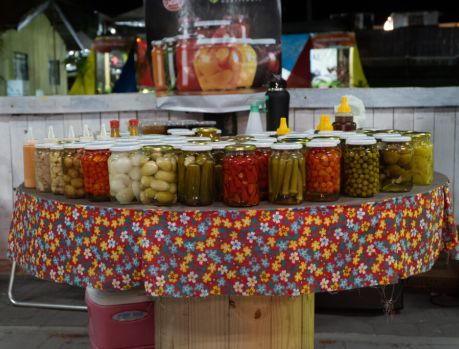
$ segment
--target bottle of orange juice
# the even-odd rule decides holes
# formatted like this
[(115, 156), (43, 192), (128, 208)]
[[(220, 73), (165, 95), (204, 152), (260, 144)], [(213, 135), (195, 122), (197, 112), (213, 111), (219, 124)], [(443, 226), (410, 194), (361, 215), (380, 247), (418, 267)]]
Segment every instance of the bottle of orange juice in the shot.
[(33, 135), (33, 131), (31, 127), (29, 127), (26, 135), (25, 140), (23, 147), (24, 174), (24, 186), (27, 188), (35, 188), (36, 185), (35, 180), (35, 146), (37, 142)]

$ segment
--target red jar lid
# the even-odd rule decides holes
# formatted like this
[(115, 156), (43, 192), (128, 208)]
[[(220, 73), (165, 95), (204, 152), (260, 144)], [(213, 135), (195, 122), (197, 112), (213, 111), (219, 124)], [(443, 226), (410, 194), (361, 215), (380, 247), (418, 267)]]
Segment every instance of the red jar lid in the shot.
[(119, 120), (110, 120), (110, 127), (113, 128), (119, 128), (120, 122), (119, 124)]
[(136, 119), (130, 119), (129, 121), (129, 125), (132, 126), (138, 126), (138, 120)]

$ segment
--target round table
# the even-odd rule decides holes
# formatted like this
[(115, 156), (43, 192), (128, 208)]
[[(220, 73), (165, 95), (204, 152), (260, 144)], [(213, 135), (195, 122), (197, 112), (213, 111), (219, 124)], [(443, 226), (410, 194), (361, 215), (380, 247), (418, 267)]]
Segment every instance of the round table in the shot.
[(446, 250), (455, 258), (459, 257), (458, 237), (454, 222), (447, 177), (437, 173), (431, 186), (415, 187), (411, 192), (402, 194), (382, 193), (371, 199), (344, 198), (332, 203), (306, 203), (296, 206), (283, 207), (266, 203), (250, 208), (231, 208), (218, 203), (208, 207), (149, 207), (137, 205), (122, 206), (114, 203), (91, 203), (84, 200), (73, 200), (20, 187), (17, 191), (9, 240), (9, 256), (29, 273), (39, 278), (84, 287), (89, 286), (104, 290), (123, 290), (142, 285), (150, 296), (159, 296), (157, 336), (158, 348), (223, 348), (230, 342), (230, 347), (253, 348), (268, 344), (272, 347), (310, 348), (313, 343), (313, 294), (395, 283), (399, 280), (429, 270), (442, 250)]

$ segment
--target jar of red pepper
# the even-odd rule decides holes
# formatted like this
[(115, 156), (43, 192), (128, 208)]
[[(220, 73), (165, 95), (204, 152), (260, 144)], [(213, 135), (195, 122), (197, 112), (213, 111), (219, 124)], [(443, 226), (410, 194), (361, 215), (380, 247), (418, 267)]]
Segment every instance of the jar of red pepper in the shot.
[(340, 194), (341, 176), (341, 150), (339, 146), (339, 141), (331, 140), (322, 139), (309, 141), (306, 145), (307, 149), (305, 156), (306, 162), (306, 180), (307, 186), (306, 195), (306, 199), (310, 201), (334, 201), (338, 199)]
[(255, 146), (246, 144), (238, 144), (225, 147), (225, 156), (223, 162), (223, 171), (224, 193), (223, 195), (224, 203), (230, 206), (245, 207), (258, 205), (260, 201), (260, 194), (258, 182), (258, 163)]
[(268, 142), (254, 142), (252, 143), (248, 143), (256, 146), (256, 152), (255, 152), (258, 163), (258, 181), (260, 193), (260, 200), (268, 200), (269, 190), (269, 159), (272, 153), (271, 146), (274, 143)]
[(86, 197), (91, 201), (110, 201), (110, 192), (108, 166), (108, 158), (110, 157), (111, 153), (109, 149), (112, 143), (93, 143), (85, 146), (83, 156), (81, 161), (84, 177), (84, 185)]

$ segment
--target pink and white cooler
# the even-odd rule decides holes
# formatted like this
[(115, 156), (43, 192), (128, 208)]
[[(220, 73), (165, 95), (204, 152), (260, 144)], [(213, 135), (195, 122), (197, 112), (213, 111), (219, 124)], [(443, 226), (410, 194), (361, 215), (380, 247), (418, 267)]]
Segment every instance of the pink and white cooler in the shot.
[(155, 347), (154, 326), (154, 303), (151, 297), (146, 297), (144, 289), (136, 289), (119, 292), (111, 292), (101, 291), (91, 288), (87, 288), (85, 298), (88, 309), (90, 342), (93, 349), (152, 349)]

